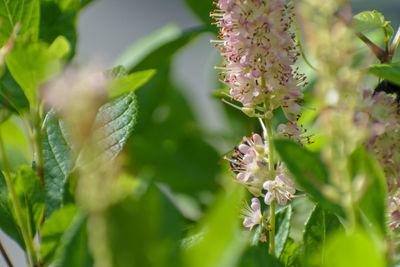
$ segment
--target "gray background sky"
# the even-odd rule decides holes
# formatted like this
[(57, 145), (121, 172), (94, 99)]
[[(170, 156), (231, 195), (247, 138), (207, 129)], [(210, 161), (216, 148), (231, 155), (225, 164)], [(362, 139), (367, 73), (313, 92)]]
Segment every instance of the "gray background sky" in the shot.
[[(79, 38), (77, 56), (78, 61), (94, 59), (98, 62), (103, 62), (106, 66), (110, 65), (123, 50), (133, 42), (168, 23), (174, 23), (184, 29), (201, 24), (185, 6), (182, 0), (97, 0), (82, 12), (78, 22)], [(181, 84), (183, 89), (190, 89), (183, 91), (192, 102), (201, 123), (210, 129), (217, 130), (224, 127), (221, 118), (215, 117), (216, 111), (220, 108), (220, 104), (210, 99), (209, 94), (213, 86), (211, 81), (215, 73), (212, 67), (213, 57), (217, 57), (218, 53), (207, 41), (212, 37), (205, 35), (184, 49), (178, 55), (175, 65), (174, 72)], [(353, 0), (355, 13), (361, 10), (370, 10), (376, 8), (386, 15), (387, 20), (392, 20), (395, 29), (400, 21), (400, 0)], [(0, 238), (11, 256), (16, 267), (26, 267), (25, 258), (16, 244), (0, 232)], [(0, 256), (0, 266), (7, 266)]]

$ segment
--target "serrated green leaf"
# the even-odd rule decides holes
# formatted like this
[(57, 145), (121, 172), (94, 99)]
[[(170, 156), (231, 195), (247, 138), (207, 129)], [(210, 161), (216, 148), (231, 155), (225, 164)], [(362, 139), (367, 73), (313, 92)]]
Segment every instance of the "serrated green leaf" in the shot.
[(128, 75), (116, 78), (110, 81), (107, 88), (109, 93), (109, 97), (113, 98), (121, 95), (125, 93), (132, 92), (139, 88), (147, 82), (155, 75), (156, 71), (157, 70), (147, 70), (135, 72)]
[(385, 262), (385, 256), (376, 248), (372, 239), (362, 232), (358, 231), (348, 234), (341, 232), (332, 237), (328, 241), (324, 256), (323, 263), (318, 266), (329, 267), (336, 267), (338, 266), (343, 267), (366, 266), (382, 267), (387, 265)]
[(289, 234), (291, 223), (292, 210), (292, 206), (290, 205), (276, 212), (276, 216), (275, 221), (276, 219), (275, 240), (275, 254), (277, 258), (279, 258), (286, 243)]
[(338, 204), (334, 203), (325, 197), (320, 190), (321, 186), (329, 183), (328, 173), (324, 164), (316, 153), (309, 151), (292, 141), (285, 139), (274, 139), (274, 145), (282, 160), (286, 165), (296, 181), (307, 193), (315, 201), (337, 214), (344, 217), (345, 215), (343, 210)]
[(60, 267), (70, 267), (72, 266), (89, 267), (93, 266), (93, 259), (89, 251), (88, 242), (87, 226), (86, 222), (87, 220), (86, 216), (83, 212), (79, 212), (75, 216), (70, 226), (62, 237), (60, 245), (55, 257), (55, 266)]
[(386, 205), (386, 201), (385, 201), (387, 193), (386, 182), (385, 176), (383, 172), (380, 168), (379, 163), (370, 155), (366, 151), (363, 147), (358, 147), (350, 156), (348, 162), (348, 166), (352, 179), (363, 179), (364, 189), (356, 191), (356, 194), (363, 194), (355, 196), (359, 201), (359, 207), (363, 213), (374, 227), (376, 229), (384, 236), (386, 232), (385, 213)]
[(9, 193), (5, 179), (2, 173), (0, 171), (0, 229), (11, 238), (18, 243), (21, 248), (24, 248), (25, 246), (22, 235), (21, 236), (21, 231), (13, 215), (12, 208), (9, 204), (8, 197)]
[(72, 148), (69, 135), (63, 122), (54, 117), (54, 112), (50, 112), (46, 118), (46, 123), (43, 130), (43, 145), (44, 167), (44, 173), (46, 197), (46, 217), (50, 216), (53, 212), (63, 206), (66, 201), (67, 182), (72, 166), (71, 158)]
[(310, 215), (306, 223), (305, 228), (303, 234), (303, 251), (306, 263), (312, 266), (320, 266), (323, 258), (322, 252), (326, 246), (327, 238), (331, 234), (335, 232), (342, 231), (343, 229), (340, 222), (336, 216), (328, 211), (324, 209), (319, 205), (316, 205)]
[(68, 205), (56, 211), (47, 219), (43, 225), (42, 232), (42, 239), (40, 249), (40, 259), (41, 263), (46, 265), (51, 263), (54, 258), (57, 249), (61, 242), (61, 239), (63, 235), (69, 227), (71, 223), (77, 212), (78, 208), (73, 205)]
[(11, 50), (6, 59), (7, 66), (14, 78), (24, 91), (25, 95), (31, 104), (35, 104), (37, 101), (37, 92), (39, 85), (58, 74), (61, 70), (62, 64), (62, 59), (69, 50), (69, 45), (67, 40), (63, 37), (59, 35), (50, 46), (44, 43), (40, 42), (24, 45), (19, 43)]
[(102, 153), (106, 160), (114, 159), (121, 151), (126, 143), (136, 124), (138, 108), (135, 93), (131, 92), (122, 95), (116, 98), (102, 106), (99, 109), (94, 125), (96, 141)]
[(292, 238), (288, 237), (287, 241), (284, 248), (281, 253), (279, 260), (284, 266), (289, 267), (300, 266), (300, 263), (298, 262), (299, 256), (299, 247), (295, 241)]
[(0, 19), (2, 23), (0, 27), (0, 47), (2, 47), (11, 35), (15, 26), (19, 23), (20, 27), (18, 33), (21, 37), (28, 38), (31, 40), (36, 41), (38, 36), (39, 20), (39, 0), (2, 0), (0, 3)]
[(43, 190), (41, 182), (35, 171), (31, 167), (25, 166), (21, 166), (18, 170), (17, 174), (14, 179), (14, 184), (15, 190), (20, 202), (22, 211), (23, 211), (24, 221), (30, 225), (32, 237), (35, 235), (38, 230), (42, 220), (44, 214), (45, 204), (45, 194)]
[(383, 80), (387, 80), (397, 84), (400, 85), (400, 62), (396, 62), (396, 63), (387, 64), (389, 63), (372, 65), (369, 68), (369, 73), (379, 77), (383, 79)]

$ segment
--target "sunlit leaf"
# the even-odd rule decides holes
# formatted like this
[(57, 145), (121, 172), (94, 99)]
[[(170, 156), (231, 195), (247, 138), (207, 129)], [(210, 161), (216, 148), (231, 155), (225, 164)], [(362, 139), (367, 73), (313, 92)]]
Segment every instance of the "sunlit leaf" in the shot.
[(59, 37), (49, 46), (44, 43), (40, 42), (24, 45), (20, 43), (9, 53), (6, 59), (6, 62), (9, 69), (14, 78), (24, 91), (25, 95), (31, 104), (37, 103), (37, 92), (39, 85), (58, 74), (61, 71), (62, 63), (61, 59), (69, 52), (69, 42), (63, 37)]
[(389, 64), (390, 63), (371, 65), (369, 68), (369, 73), (370, 73), (383, 79), (383, 80), (387, 80), (397, 84), (400, 85), (400, 62), (395, 62), (397, 63), (393, 63)]
[(116, 78), (110, 81), (109, 85), (108, 86), (109, 97), (113, 98), (121, 95), (125, 93), (132, 92), (139, 88), (147, 82), (155, 75), (156, 71), (154, 70), (147, 70), (143, 71), (135, 72), (125, 76)]
[(37, 40), (38, 35), (39, 21), (39, 0), (2, 0), (0, 3), (0, 19), (2, 22), (0, 28), (0, 47), (2, 47), (11, 35), (15, 26), (18, 24), (20, 25), (19, 32), (18, 30), (19, 35), (25, 38), (28, 38), (34, 41)]
[(61, 239), (73, 220), (75, 215), (77, 212), (77, 207), (73, 205), (69, 205), (62, 208), (56, 211), (47, 219), (43, 225), (42, 232), (42, 240), (40, 248), (40, 257), (41, 263), (46, 264), (51, 263), (54, 258), (57, 249), (61, 242)]

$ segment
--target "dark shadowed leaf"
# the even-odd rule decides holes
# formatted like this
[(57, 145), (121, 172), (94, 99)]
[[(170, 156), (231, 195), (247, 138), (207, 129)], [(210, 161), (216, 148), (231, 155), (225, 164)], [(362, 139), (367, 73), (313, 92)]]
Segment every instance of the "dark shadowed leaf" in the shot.
[(308, 265), (313, 266), (319, 266), (322, 262), (323, 256), (323, 252), (326, 245), (327, 239), (331, 234), (343, 230), (342, 226), (338, 219), (335, 215), (328, 211), (324, 209), (319, 205), (316, 205), (314, 208), (307, 221), (305, 227), (303, 234), (303, 248), (304, 258)]
[(14, 112), (20, 111), (29, 107), (29, 103), (25, 96), (23, 91), (21, 88), (11, 75), (7, 68), (0, 77), (0, 109), (6, 109), (10, 110)]
[(156, 186), (150, 185), (147, 189), (143, 189), (141, 193), (135, 191), (129, 196), (123, 200), (111, 206), (106, 214), (107, 218), (109, 243), (113, 257), (113, 266), (117, 267), (134, 266), (180, 266), (179, 241), (183, 236), (183, 218), (175, 207), (168, 198), (163, 195)]
[(0, 229), (19, 244), (24, 249), (24, 242), (21, 233), (21, 231), (14, 218), (11, 205), (9, 205), (8, 190), (3, 174), (0, 171)]
[(191, 10), (200, 20), (207, 27), (209, 31), (216, 33), (218, 32), (218, 28), (214, 25), (211, 25), (211, 23), (215, 22), (209, 15), (213, 10), (217, 8), (213, 3), (215, 1), (211, 0), (200, 0), (202, 1), (194, 0), (184, 0), (184, 2), (188, 5)]

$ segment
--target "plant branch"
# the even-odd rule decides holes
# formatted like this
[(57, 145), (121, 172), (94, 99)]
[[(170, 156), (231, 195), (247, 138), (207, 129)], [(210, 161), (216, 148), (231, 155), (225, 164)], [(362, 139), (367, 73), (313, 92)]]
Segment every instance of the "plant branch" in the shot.
[(9, 267), (14, 267), (14, 266), (11, 261), (6, 251), (1, 242), (0, 240), (0, 251), (2, 255), (8, 266)]

